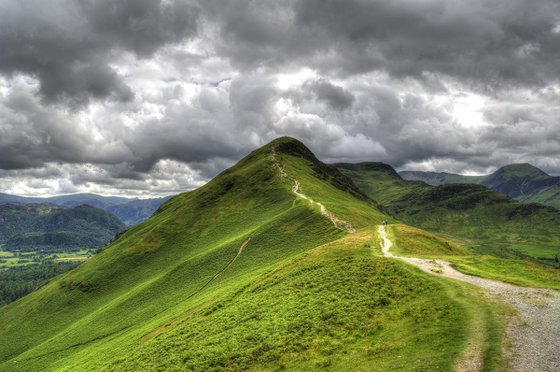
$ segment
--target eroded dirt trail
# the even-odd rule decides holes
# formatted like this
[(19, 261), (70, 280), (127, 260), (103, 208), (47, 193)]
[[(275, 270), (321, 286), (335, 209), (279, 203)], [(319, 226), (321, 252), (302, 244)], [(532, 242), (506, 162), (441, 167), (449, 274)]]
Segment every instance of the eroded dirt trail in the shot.
[(379, 226), (378, 232), (382, 242), (381, 246), (383, 254), (387, 257), (396, 258), (410, 263), (431, 274), (456, 279), (476, 285), (484, 289), (488, 295), (502, 299), (511, 304), (518, 312), (518, 316), (511, 320), (507, 330), (507, 335), (513, 344), (514, 354), (508, 370), (523, 372), (560, 372), (560, 291), (520, 287), (497, 281), (466, 275), (452, 268), (448, 262), (441, 260), (434, 260), (396, 256), (389, 251), (393, 244), (389, 238), (384, 226)]
[[(320, 206), (320, 213), (331, 221), (336, 228), (350, 233), (355, 233), (356, 229), (348, 222), (340, 219), (335, 216), (334, 213), (330, 212), (323, 204), (312, 199), (300, 191), (300, 185), (298, 180), (292, 178), (292, 191), (296, 196), (308, 201), (312, 204)], [(285, 171), (277, 157), (276, 151), (274, 147), (272, 149), (272, 155), (273, 165), (277, 172), (279, 176), (283, 179), (289, 180), (290, 178)]]

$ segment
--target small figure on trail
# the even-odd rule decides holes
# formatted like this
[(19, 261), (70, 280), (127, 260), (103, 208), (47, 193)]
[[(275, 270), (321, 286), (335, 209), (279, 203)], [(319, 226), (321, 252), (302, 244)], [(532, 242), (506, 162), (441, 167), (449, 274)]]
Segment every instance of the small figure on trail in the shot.
[(387, 221), (385, 220), (383, 220), (382, 223), (383, 226), (386, 226), (387, 225)]

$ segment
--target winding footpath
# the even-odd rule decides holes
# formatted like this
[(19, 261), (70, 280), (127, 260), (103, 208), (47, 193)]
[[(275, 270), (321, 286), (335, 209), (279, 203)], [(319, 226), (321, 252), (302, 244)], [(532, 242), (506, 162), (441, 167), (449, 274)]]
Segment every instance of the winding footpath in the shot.
[[(308, 196), (302, 193), (301, 193), (299, 180), (293, 179), (292, 182), (292, 186), (291, 190), (296, 196), (308, 201), (312, 204), (320, 206), (320, 213), (331, 221), (336, 228), (345, 231), (349, 233), (355, 233), (356, 229), (348, 222), (340, 219), (335, 216), (334, 213), (330, 212), (323, 204), (312, 199)], [(272, 151), (272, 156), (273, 166), (276, 170), (280, 178), (286, 180), (291, 179), (285, 171), (277, 157), (276, 149), (273, 146)]]
[(514, 353), (508, 370), (523, 372), (560, 372), (560, 291), (520, 287), (502, 282), (466, 275), (452, 268), (448, 262), (441, 260), (433, 260), (396, 256), (389, 251), (393, 244), (389, 238), (384, 226), (379, 226), (378, 232), (382, 242), (381, 246), (384, 256), (403, 260), (431, 274), (455, 279), (476, 285), (484, 289), (489, 296), (496, 297), (505, 301), (513, 306), (519, 314), (511, 320), (506, 332), (508, 339), (512, 342)]

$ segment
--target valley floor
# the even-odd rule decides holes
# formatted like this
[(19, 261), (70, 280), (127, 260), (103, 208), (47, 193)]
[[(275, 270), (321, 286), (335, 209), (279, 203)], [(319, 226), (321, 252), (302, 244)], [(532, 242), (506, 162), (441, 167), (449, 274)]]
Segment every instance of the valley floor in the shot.
[(403, 260), (429, 273), (454, 279), (473, 284), (484, 289), (487, 295), (504, 301), (512, 305), (517, 311), (517, 316), (512, 318), (507, 330), (507, 335), (513, 346), (513, 354), (509, 370), (518, 371), (557, 371), (560, 365), (560, 337), (560, 292), (548, 289), (525, 288), (501, 282), (463, 274), (451, 267), (448, 261), (396, 256), (389, 251), (393, 244), (389, 238), (384, 226), (379, 226), (379, 235), (384, 256)]

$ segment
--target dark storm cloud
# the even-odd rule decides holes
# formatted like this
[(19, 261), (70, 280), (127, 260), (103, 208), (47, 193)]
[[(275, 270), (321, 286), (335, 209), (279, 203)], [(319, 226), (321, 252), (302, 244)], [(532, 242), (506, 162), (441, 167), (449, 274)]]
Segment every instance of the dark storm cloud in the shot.
[(560, 56), (560, 34), (558, 30), (560, 3), (554, 0), (538, 0), (534, 1), (514, 0), (469, 1), (449, 0), (409, 1), (318, 0), (264, 1), (257, 4), (248, 0), (240, 0), (235, 2), (205, 1), (202, 5), (221, 30), (222, 41), (219, 45), (220, 51), (244, 68), (298, 64), (318, 68), (325, 72), (344, 74), (354, 74), (377, 70), (387, 71), (397, 77), (410, 76), (423, 79), (426, 73), (439, 73), (471, 81), (494, 88), (507, 84), (536, 85), (559, 79), (560, 65), (556, 61)]
[(303, 90), (307, 89), (315, 95), (317, 100), (324, 101), (333, 108), (339, 110), (349, 109), (356, 98), (352, 94), (341, 87), (333, 84), (323, 79), (317, 79), (319, 80), (308, 81), (303, 86)]
[(31, 0), (16, 1), (2, 0), (0, 4), (0, 73), (11, 75), (18, 73), (27, 74), (39, 79), (42, 96), (49, 102), (68, 100), (74, 103), (85, 103), (90, 97), (129, 100), (134, 94), (111, 65), (116, 51), (131, 52), (142, 58), (149, 57), (162, 46), (179, 41), (196, 33), (198, 8), (187, 3), (178, 1), (129, 0), (117, 1), (104, 0), (98, 1), (80, 1), (58, 0), (49, 1)]

